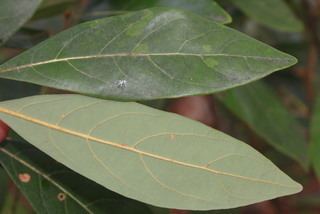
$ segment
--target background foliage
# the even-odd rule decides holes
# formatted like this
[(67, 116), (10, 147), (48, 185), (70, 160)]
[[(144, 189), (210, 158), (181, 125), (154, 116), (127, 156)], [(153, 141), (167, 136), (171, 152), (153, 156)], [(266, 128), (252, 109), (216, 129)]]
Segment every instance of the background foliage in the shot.
[[(284, 172), (304, 186), (304, 191), (298, 194), (226, 211), (182, 211), (155, 207), (119, 195), (82, 176), (82, 170), (73, 171), (50, 157), (25, 141), (13, 131), (0, 148), (0, 209), (2, 213), (107, 213), (217, 213), (318, 213), (320, 198), (319, 178), (320, 170), (320, 120), (319, 74), (318, 65), (320, 0), (272, 0), (258, 1), (236, 0), (221, 1), (203, 0), (80, 0), (38, 0), (26, 1), (4, 0), (0, 2), (0, 76), (7, 79), (0, 79), (0, 101), (40, 94), (60, 94), (65, 90), (120, 100), (150, 100), (141, 103), (163, 110), (177, 113), (211, 126), (247, 143), (268, 158)], [(173, 12), (172, 18), (186, 13), (188, 18), (167, 28), (160, 25), (160, 31), (153, 35), (146, 33), (139, 41), (139, 31), (130, 31), (132, 37), (125, 35), (124, 40), (114, 44), (103, 41), (102, 35), (108, 34), (112, 39), (125, 30), (125, 23), (136, 21), (136, 29), (142, 28), (148, 20), (168, 11), (163, 8), (180, 9), (185, 12)], [(105, 55), (123, 51), (126, 47), (137, 48), (137, 52), (147, 55), (160, 50), (166, 53), (177, 49), (184, 53), (197, 50), (198, 56), (186, 56), (186, 61), (180, 57), (150, 56), (146, 62), (131, 55), (110, 60), (98, 59), (61, 63), (56, 61), (60, 56), (71, 58), (90, 55), (102, 46), (106, 48), (100, 53)], [(128, 76), (137, 76), (136, 69), (141, 76), (135, 84), (142, 87), (132, 87), (125, 82), (119, 82), (119, 76), (104, 76), (104, 71), (129, 70)], [(143, 23), (144, 12), (128, 13), (151, 7), (151, 15)], [(217, 72), (211, 79), (206, 72), (200, 74), (191, 72), (195, 70), (208, 71), (215, 67)], [(294, 67), (286, 68), (295, 63), (295, 59), (264, 44), (269, 45), (296, 57), (299, 62)], [(27, 65), (49, 60), (54, 61), (50, 65), (40, 64), (34, 67)], [(285, 69), (253, 83), (249, 83), (280, 69)], [(191, 86), (187, 84), (190, 79), (201, 84)], [(250, 36), (250, 38), (222, 25), (233, 28)], [(79, 75), (84, 70), (88, 79)], [(199, 94), (191, 97), (164, 99)], [(87, 28), (102, 29), (98, 33)], [(221, 77), (219, 71), (230, 75)], [(159, 23), (170, 22), (170, 17)], [(213, 49), (208, 44), (218, 44)], [(80, 44), (92, 44), (89, 48)], [(90, 73), (92, 65), (97, 69)], [(30, 139), (40, 137), (34, 134)], [(216, 89), (212, 86), (221, 83)], [(259, 39), (263, 44), (251, 38)], [(59, 75), (71, 72), (71, 75)], [(176, 40), (182, 37), (187, 40)], [(35, 46), (44, 40), (40, 46)], [(28, 83), (13, 81), (20, 80)], [(81, 82), (80, 87), (75, 84)]]

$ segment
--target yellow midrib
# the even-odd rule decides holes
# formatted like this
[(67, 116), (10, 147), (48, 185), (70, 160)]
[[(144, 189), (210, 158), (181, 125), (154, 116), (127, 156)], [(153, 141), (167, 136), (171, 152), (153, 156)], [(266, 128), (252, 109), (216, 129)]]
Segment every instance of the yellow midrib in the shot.
[(19, 119), (25, 120), (45, 127), (81, 138), (92, 141), (110, 146), (128, 151), (135, 153), (153, 158), (164, 161), (168, 161), (168, 162), (187, 167), (189, 167), (206, 171), (216, 174), (221, 175), (228, 176), (240, 179), (261, 183), (280, 186), (284, 187), (297, 189), (297, 187), (291, 186), (286, 185), (265, 180), (243, 176), (217, 170), (203, 166), (187, 163), (176, 160), (158, 155), (150, 153), (128, 146), (101, 139), (85, 134), (81, 133), (68, 129), (62, 127), (57, 125), (51, 124), (47, 122), (25, 115), (19, 112), (17, 112), (1, 107), (0, 108), (0, 112), (13, 116)]
[(64, 62), (70, 60), (74, 60), (102, 58), (123, 57), (140, 57), (161, 56), (184, 56), (205, 57), (230, 57), (245, 58), (263, 60), (286, 60), (283, 58), (272, 57), (254, 56), (244, 56), (235, 54), (213, 53), (202, 54), (198, 53), (183, 53), (179, 52), (165, 53), (136, 53), (132, 52), (134, 53), (120, 53), (104, 54), (81, 56), (68, 57), (64, 58), (52, 59), (44, 61), (27, 64), (21, 65), (19, 66), (2, 69), (0, 69), (0, 73), (8, 72), (10, 71), (28, 68), (35, 66), (43, 65), (53, 63), (60, 62)]

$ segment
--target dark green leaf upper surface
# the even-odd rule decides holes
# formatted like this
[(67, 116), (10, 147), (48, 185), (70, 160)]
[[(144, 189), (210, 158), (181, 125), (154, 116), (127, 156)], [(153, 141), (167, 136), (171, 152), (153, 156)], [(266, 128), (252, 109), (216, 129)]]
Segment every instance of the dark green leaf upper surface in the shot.
[(91, 95), (124, 100), (143, 100), (201, 94), (207, 94), (245, 84), (292, 65), (297, 62), (295, 58), (272, 48), (241, 33), (193, 14), (171, 9), (154, 8), (119, 16), (106, 18), (81, 24), (54, 37), (29, 50), (0, 66), (0, 77), (29, 82)]
[(308, 164), (306, 139), (304, 137), (303, 128), (284, 107), (271, 89), (267, 85), (260, 81), (228, 91), (221, 94), (219, 98), (225, 106), (239, 118), (249, 125), (249, 127), (279, 151), (296, 160), (307, 169)]
[(0, 118), (8, 124), (21, 136), (29, 142), (55, 159), (77, 172), (104, 186), (125, 196), (161, 207), (195, 210), (223, 209), (237, 207), (301, 191), (301, 186), (292, 180), (267, 159), (246, 144), (202, 124), (177, 115), (157, 110), (135, 103), (109, 101), (77, 95), (49, 95), (45, 96), (37, 96), (0, 103)]
[(0, 45), (10, 38), (9, 37), (19, 29), (33, 14), (42, 1), (40, 0), (27, 0), (29, 1), (23, 0), (24, 1), (18, 0), (1, 0), (0, 3)]
[(146, 205), (140, 203), (120, 196), (81, 176), (55, 161), (30, 145), (23, 142), (18, 142), (8, 141), (6, 145), (0, 147), (0, 162), (4, 167), (16, 184), (21, 190), (30, 202), (37, 213), (57, 213), (62, 214), (73, 213), (77, 214), (84, 213), (93, 213), (97, 214), (101, 213), (124, 214), (138, 214), (136, 213), (150, 214), (151, 212)]
[(303, 25), (301, 21), (295, 17), (294, 13), (290, 9), (283, 0), (228, 0), (241, 9), (247, 15), (255, 20), (272, 28), (282, 31), (286, 31), (291, 32), (300, 31), (303, 29)]
[(5, 209), (5, 202), (7, 198), (7, 196), (6, 192), (8, 192), (8, 188), (9, 178), (4, 169), (3, 169), (0, 164), (0, 192), (3, 194), (0, 194), (0, 213), (3, 213), (3, 209)]

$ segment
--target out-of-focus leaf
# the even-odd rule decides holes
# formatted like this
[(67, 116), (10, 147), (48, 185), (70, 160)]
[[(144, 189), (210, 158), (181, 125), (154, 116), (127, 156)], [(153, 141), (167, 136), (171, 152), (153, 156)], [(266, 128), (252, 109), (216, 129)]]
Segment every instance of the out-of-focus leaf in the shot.
[(0, 118), (8, 124), (22, 137), (55, 159), (77, 172), (112, 190), (131, 198), (162, 207), (193, 210), (226, 209), (245, 205), (268, 199), (295, 193), (301, 191), (301, 186), (291, 179), (277, 168), (274, 164), (246, 144), (202, 124), (177, 115), (157, 110), (135, 103), (109, 101), (77, 95), (44, 95), (3, 102), (0, 105)]
[(0, 101), (12, 99), (20, 98), (22, 97), (34, 95), (39, 93), (41, 87), (34, 85), (21, 82), (16, 82), (16, 81), (0, 79)]
[[(8, 175), (1, 164), (1, 160), (0, 163), (0, 213), (3, 214), (28, 214), (32, 213), (32, 210), (28, 209), (27, 205), (26, 204), (22, 202), (20, 192), (16, 190), (18, 189), (13, 188), (12, 183), (11, 183)], [(0, 155), (0, 160), (1, 158), (1, 153)]]
[(111, 17), (81, 24), (58, 35), (25, 52), (0, 66), (0, 77), (29, 82), (50, 87), (114, 99), (125, 100), (143, 100), (191, 95), (212, 93), (245, 84), (263, 77), (273, 72), (287, 67), (296, 63), (296, 59), (269, 46), (253, 39), (241, 33), (193, 14), (172, 9), (154, 8), (119, 16)]
[(0, 194), (1, 192), (0, 197), (0, 213), (2, 213), (1, 211), (4, 205), (5, 197), (8, 190), (8, 187), (9, 181), (8, 177), (6, 173), (0, 164)]
[(227, 210), (219, 210), (203, 211), (193, 211), (192, 214), (237, 214), (241, 213), (240, 210), (241, 209), (229, 209)]
[(317, 97), (313, 110), (314, 109), (311, 126), (311, 138), (310, 151), (312, 163), (314, 169), (318, 177), (320, 178), (320, 96)]
[[(27, 209), (30, 207), (26, 207), (26, 204), (24, 204), (19, 196), (20, 195), (15, 195), (9, 192), (1, 192), (1, 194), (3, 194), (5, 198), (5, 199), (0, 206), (0, 213), (3, 214), (33, 214), (33, 212), (31, 209)], [(19, 194), (18, 192), (17, 194)]]
[(75, 2), (77, 0), (42, 0), (42, 4), (40, 5), (39, 10), (40, 10), (52, 7), (59, 5), (71, 4)]
[(29, 1), (23, 0), (24, 1), (18, 0), (1, 0), (0, 3), (0, 45), (9, 39), (9, 37), (17, 31), (33, 14), (42, 1), (40, 0), (27, 0)]
[(138, 213), (147, 214), (152, 212), (143, 204), (123, 197), (105, 189), (101, 186), (75, 173), (33, 147), (23, 142), (15, 142), (9, 141), (7, 145), (0, 147), (0, 161), (16, 184), (26, 196), (38, 214), (39, 213), (89, 213), (136, 214)]
[(171, 214), (169, 212), (171, 211), (168, 209), (158, 207), (150, 206), (149, 206), (152, 211), (152, 214)]
[(232, 112), (243, 121), (248, 124), (248, 126), (268, 143), (284, 154), (296, 160), (305, 168), (308, 166), (307, 149), (307, 144), (303, 134), (303, 128), (284, 107), (271, 89), (267, 85), (260, 81), (235, 89), (227, 91), (218, 96), (219, 100)]
[(164, 209), (160, 208), (156, 208), (154, 209), (153, 210), (153, 214), (169, 214), (173, 213), (182, 214), (186, 213), (187, 214), (237, 214), (241, 213), (240, 210), (241, 209), (237, 209), (219, 210), (201, 211), (182, 211), (178, 210), (173, 212), (172, 210)]
[[(27, 96), (35, 95), (36, 93), (37, 95), (40, 90), (40, 87), (35, 85), (21, 82), (14, 81), (10, 80), (0, 79), (0, 101), (6, 100), (19, 98)], [(6, 57), (1, 55), (4, 53), (0, 52), (0, 64), (1, 62), (6, 60)]]
[(169, 7), (173, 8), (182, 9), (193, 12), (222, 24), (226, 24), (231, 22), (232, 20), (231, 16), (221, 7), (214, 1), (210, 0), (132, 0), (121, 0), (123, 1), (115, 0), (111, 0), (110, 3), (113, 8), (117, 10), (135, 10), (144, 9), (150, 7)]
[(275, 29), (283, 31), (287, 31), (291, 32), (300, 31), (304, 28), (300, 20), (296, 18), (292, 11), (286, 4), (283, 0), (228, 0), (238, 7), (247, 15), (258, 22)]
[(48, 32), (44, 31), (40, 29), (39, 30), (37, 29), (27, 28), (23, 27), (6, 42), (6, 48), (12, 48), (18, 50), (25, 50), (31, 48), (42, 41), (48, 38), (49, 36)]
[(45, 18), (48, 17), (56, 15), (60, 15), (71, 6), (77, 2), (76, 0), (41, 0), (43, 1), (36, 13), (34, 14), (33, 19)]

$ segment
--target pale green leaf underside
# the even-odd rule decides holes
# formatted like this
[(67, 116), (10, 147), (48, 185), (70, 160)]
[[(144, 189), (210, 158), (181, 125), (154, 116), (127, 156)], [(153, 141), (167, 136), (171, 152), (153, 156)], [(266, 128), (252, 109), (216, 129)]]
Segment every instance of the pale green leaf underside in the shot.
[(0, 3), (0, 45), (10, 38), (9, 37), (19, 29), (33, 14), (42, 1), (40, 0), (27, 0), (29, 1), (23, 0), (24, 1), (18, 0), (1, 0)]
[(305, 168), (308, 168), (307, 145), (306, 140), (304, 137), (303, 128), (280, 102), (280, 101), (271, 89), (261, 81), (258, 81), (223, 93), (218, 97), (223, 104), (233, 113), (247, 124), (253, 130), (260, 136), (279, 151), (296, 160)]
[(292, 32), (299, 31), (303, 30), (303, 25), (301, 21), (295, 17), (294, 13), (290, 9), (283, 0), (228, 0), (238, 7), (246, 14), (250, 17), (259, 22), (265, 25), (278, 30)]
[(48, 95), (25, 98), (0, 103), (0, 118), (7, 123), (25, 139), (55, 159), (77, 172), (116, 192), (131, 198), (162, 207), (196, 210), (221, 209), (242, 206), (264, 200), (295, 193), (301, 191), (301, 186), (292, 180), (262, 155), (247, 145), (233, 138), (199, 123), (174, 114), (164, 112), (135, 103), (126, 103), (109, 101), (77, 95)]
[(0, 77), (29, 82), (56, 88), (68, 90), (91, 95), (124, 100), (142, 100), (212, 93), (247, 83), (263, 77), (275, 71), (288, 67), (296, 62), (295, 58), (274, 49), (241, 33), (193, 14), (175, 10), (154, 8), (119, 16), (106, 18), (85, 23), (65, 31), (33, 48), (0, 66)]

